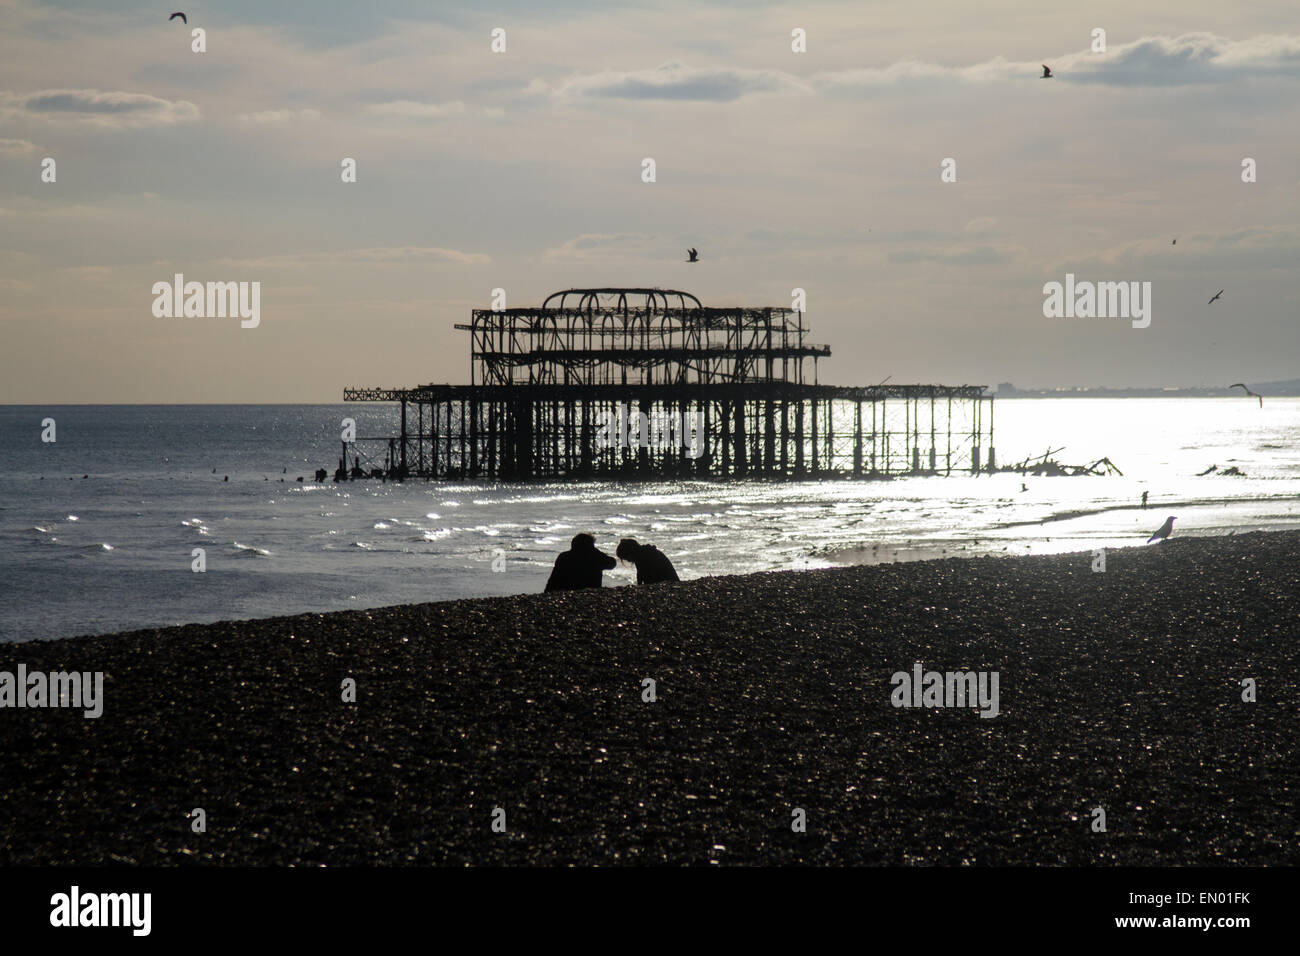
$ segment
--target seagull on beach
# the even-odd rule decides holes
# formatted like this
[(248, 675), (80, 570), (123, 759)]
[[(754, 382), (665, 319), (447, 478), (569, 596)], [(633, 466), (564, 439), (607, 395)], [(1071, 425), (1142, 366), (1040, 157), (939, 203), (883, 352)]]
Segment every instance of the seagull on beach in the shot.
[(1207, 304), (1211, 304), (1215, 301), (1220, 298), (1224, 291), (1225, 290), (1221, 289), (1211, 298)]
[(692, 263), (698, 262), (698, 251), (694, 248), (688, 248), (688, 254), (689, 258), (688, 258), (687, 262)]
[(188, 21), (186, 14), (178, 11), (171, 14), (169, 18), (169, 22), (177, 17), (181, 18), (183, 22), (187, 25)]
[(1262, 396), (1252, 391), (1244, 383), (1235, 383), (1229, 386), (1230, 388), (1235, 387), (1242, 387), (1248, 397), (1252, 396), (1257, 398), (1259, 403), (1259, 407), (1262, 408)]
[(1157, 540), (1163, 540), (1169, 538), (1173, 530), (1174, 516), (1170, 516), (1166, 520), (1164, 524), (1149, 538), (1147, 544)]
[(1052, 78), (1053, 76), (1051, 69), (1046, 65), (1042, 65), (1043, 73), (1040, 78)]

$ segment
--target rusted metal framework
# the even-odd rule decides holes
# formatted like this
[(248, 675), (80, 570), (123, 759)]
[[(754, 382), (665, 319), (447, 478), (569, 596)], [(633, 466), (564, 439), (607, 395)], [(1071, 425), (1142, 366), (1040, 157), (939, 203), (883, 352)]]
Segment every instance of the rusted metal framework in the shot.
[(889, 477), (904, 474), (978, 473), (994, 467), (992, 398), (981, 385), (886, 385), (853, 387), (817, 385), (817, 359), (831, 354), (828, 346), (807, 343), (802, 313), (782, 308), (707, 308), (689, 293), (656, 289), (570, 289), (550, 295), (540, 308), (473, 311), (471, 324), (455, 326), (471, 334), (472, 384), (345, 389), (344, 401), (396, 403), (396, 436), (362, 439), (343, 450), (348, 462), (361, 458), (359, 444), (387, 443), (382, 475), (395, 477), (533, 479), (630, 476), (769, 477)]
[(781, 308), (705, 308), (690, 293), (655, 289), (571, 289), (549, 295), (541, 309), (473, 310), (471, 324), (455, 326), (471, 333), (471, 383), (486, 385), (682, 385), (751, 382), (803, 382), (805, 359), (815, 360), (830, 353), (829, 347), (805, 344), (801, 313)]

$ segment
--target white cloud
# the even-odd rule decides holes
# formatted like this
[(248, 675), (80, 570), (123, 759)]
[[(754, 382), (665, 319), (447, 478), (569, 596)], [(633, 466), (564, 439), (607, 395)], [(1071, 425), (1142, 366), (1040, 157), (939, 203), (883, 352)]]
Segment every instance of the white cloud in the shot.
[(479, 265), (491, 262), (491, 258), (487, 255), (437, 247), (397, 246), (393, 247), (374, 247), (318, 253), (296, 253), (245, 259), (221, 259), (221, 264), (252, 268), (303, 267), (315, 265), (345, 265), (349, 263), (384, 264), (428, 263), (446, 263), (460, 265)]
[[(955, 66), (910, 59), (883, 66), (817, 73), (807, 79), (779, 70), (730, 67), (690, 67), (674, 61), (649, 69), (578, 74), (553, 85), (535, 77), (522, 93), (569, 100), (588, 99), (661, 100), (727, 102), (755, 94), (851, 93), (910, 86), (993, 83), (1039, 79), (1040, 61), (1015, 61), (997, 57), (974, 64)], [(1300, 77), (1300, 36), (1262, 36), (1237, 41), (1207, 33), (1193, 33), (1175, 37), (1155, 36), (1111, 46), (1106, 54), (1078, 51), (1047, 59), (1057, 81), (1125, 86), (1156, 86), (1225, 83), (1249, 76)]]
[(297, 110), (288, 109), (284, 110), (268, 110), (264, 111), (238, 114), (238, 119), (244, 122), (260, 125), (279, 125), (296, 120), (312, 120), (319, 119), (322, 115), (319, 111), (312, 109), (303, 109)]
[(603, 234), (589, 233), (579, 235), (545, 251), (543, 258), (549, 261), (589, 261), (643, 257), (648, 254), (653, 237), (637, 233), (625, 233)]
[(524, 91), (530, 94), (548, 93), (558, 98), (636, 99), (728, 102), (755, 93), (788, 93), (811, 92), (802, 80), (782, 71), (746, 69), (730, 67), (690, 67), (671, 61), (656, 68), (633, 71), (613, 71), (573, 76), (553, 88), (535, 78)]
[(434, 119), (464, 114), (466, 110), (465, 103), (458, 101), (443, 103), (430, 103), (408, 100), (397, 100), (388, 102), (372, 104), (365, 111), (373, 115), (409, 119)]
[(1157, 86), (1226, 83), (1249, 76), (1300, 77), (1300, 36), (1262, 36), (1238, 41), (1206, 33), (1192, 33), (1176, 37), (1152, 36), (1109, 47), (1107, 54), (1078, 51), (1040, 61), (1013, 62), (1000, 57), (961, 67), (905, 60), (886, 67), (819, 73), (811, 81), (820, 90), (849, 92), (932, 82), (985, 83), (1038, 79), (1042, 61), (1052, 68), (1055, 81), (1124, 86)]

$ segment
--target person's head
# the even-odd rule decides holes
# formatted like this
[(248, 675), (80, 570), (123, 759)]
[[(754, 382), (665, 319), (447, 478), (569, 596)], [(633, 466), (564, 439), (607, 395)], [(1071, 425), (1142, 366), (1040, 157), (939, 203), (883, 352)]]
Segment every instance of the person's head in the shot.
[(571, 541), (571, 549), (575, 551), (584, 550), (590, 550), (595, 548), (595, 541), (592, 535), (584, 532), (574, 536)]
[(642, 547), (635, 539), (629, 538), (625, 538), (620, 541), (616, 551), (616, 555), (620, 560), (627, 561), (634, 561), (638, 555)]

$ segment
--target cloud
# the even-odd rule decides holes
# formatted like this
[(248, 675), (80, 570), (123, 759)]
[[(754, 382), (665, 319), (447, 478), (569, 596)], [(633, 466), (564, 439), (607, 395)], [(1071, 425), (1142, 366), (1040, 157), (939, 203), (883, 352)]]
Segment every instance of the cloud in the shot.
[(1168, 236), (1148, 237), (1069, 257), (1055, 257), (1046, 264), (1049, 273), (1073, 271), (1080, 275), (1088, 270), (1110, 269), (1137, 272), (1180, 268), (1195, 275), (1256, 270), (1290, 270), (1300, 254), (1300, 226), (1289, 225), (1248, 226), (1225, 232), (1180, 235), (1177, 247), (1171, 246)]
[(621, 259), (642, 257), (648, 254), (648, 244), (653, 241), (653, 237), (636, 233), (594, 234), (589, 233), (579, 235), (545, 251), (543, 258), (548, 261), (576, 261), (587, 262), (599, 260)]
[(491, 258), (485, 254), (467, 253), (459, 250), (436, 247), (423, 247), (406, 246), (402, 247), (377, 247), (352, 250), (341, 255), (352, 261), (381, 262), (442, 262), (469, 265), (485, 264), (490, 262)]
[(535, 94), (544, 94), (563, 99), (619, 99), (729, 102), (751, 94), (809, 92), (809, 87), (796, 77), (782, 71), (718, 67), (693, 68), (671, 61), (653, 69), (634, 71), (609, 71), (571, 77), (553, 88), (535, 79), (524, 92)]
[(312, 120), (319, 119), (322, 115), (319, 111), (312, 109), (304, 109), (298, 110), (287, 109), (283, 110), (268, 110), (264, 111), (238, 114), (237, 118), (241, 121), (259, 125), (278, 125), (297, 120)]
[(67, 267), (62, 271), (71, 278), (84, 281), (102, 282), (112, 276), (114, 270), (103, 266), (80, 266), (78, 267)]
[[(577, 74), (555, 85), (533, 78), (523, 93), (560, 100), (606, 99), (728, 102), (756, 94), (862, 93), (898, 87), (928, 87), (1038, 80), (1041, 61), (1015, 61), (998, 56), (972, 65), (954, 66), (907, 59), (884, 66), (818, 73), (806, 79), (779, 70), (730, 67), (690, 67), (674, 61), (649, 69)], [(1248, 77), (1300, 77), (1300, 36), (1261, 36), (1237, 41), (1207, 33), (1191, 33), (1175, 37), (1153, 36), (1110, 47), (1104, 55), (1085, 50), (1048, 58), (1057, 82), (1128, 86), (1157, 86), (1226, 83)]]
[(459, 101), (443, 103), (430, 103), (408, 100), (399, 100), (374, 104), (367, 107), (365, 111), (373, 115), (407, 119), (434, 119), (464, 114), (467, 109), (464, 103)]
[(245, 268), (305, 267), (315, 265), (345, 265), (350, 263), (387, 264), (430, 263), (446, 263), (460, 265), (479, 265), (491, 262), (491, 258), (487, 255), (437, 247), (400, 246), (396, 247), (375, 247), (319, 253), (295, 253), (246, 259), (223, 259), (218, 261), (223, 265), (234, 265)]
[(12, 216), (29, 216), (41, 221), (75, 219), (91, 219), (120, 215), (120, 211), (114, 210), (107, 201), (96, 204), (86, 203), (61, 203), (38, 198), (20, 197), (12, 197), (11, 206), (0, 210), (0, 214)]
[(988, 245), (982, 245), (949, 249), (917, 248), (904, 249), (891, 252), (888, 257), (889, 261), (894, 264), (910, 264), (924, 262), (930, 262), (952, 266), (979, 266), (1009, 263), (1017, 249)]
[(1077, 82), (1127, 86), (1158, 86), (1225, 83), (1250, 77), (1300, 77), (1300, 36), (1263, 36), (1236, 41), (1206, 33), (1193, 33), (1174, 38), (1150, 37), (1113, 48), (1106, 55), (1076, 54), (1065, 65), (1077, 68), (1077, 72), (1067, 70), (1066, 77)]
[[(1043, 61), (1052, 67), (1055, 82), (1131, 86), (1160, 86), (1227, 83), (1247, 77), (1300, 77), (1300, 36), (1260, 36), (1244, 40), (1233, 40), (1207, 33), (1192, 33), (1173, 37), (1159, 36), (1145, 37), (1126, 44), (1112, 45), (1104, 55), (1082, 50)], [(999, 57), (961, 68), (908, 60), (882, 67), (820, 73), (810, 79), (816, 89), (831, 92), (864, 92), (874, 89), (912, 85), (951, 83), (975, 84), (1038, 79), (1041, 61), (1015, 62)]]
[(35, 144), (23, 139), (0, 139), (0, 154), (11, 153), (29, 153), (35, 151)]
[(8, 91), (0, 92), (0, 116), (20, 115), (52, 122), (72, 121), (119, 128), (171, 124), (196, 120), (199, 115), (199, 107), (185, 100), (172, 101), (146, 94), (88, 89), (53, 89), (18, 95)]

